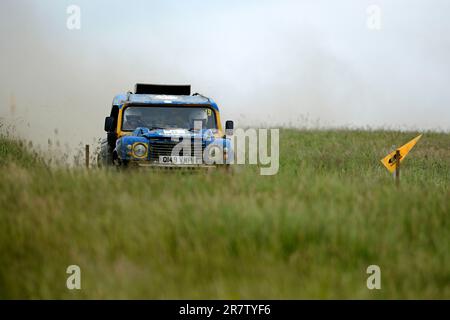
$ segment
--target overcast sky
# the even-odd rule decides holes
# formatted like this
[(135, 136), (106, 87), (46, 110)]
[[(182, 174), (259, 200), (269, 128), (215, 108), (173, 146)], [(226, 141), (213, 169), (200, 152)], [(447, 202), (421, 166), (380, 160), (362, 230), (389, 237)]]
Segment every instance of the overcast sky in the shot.
[[(222, 120), (233, 119), (240, 125), (263, 125), (381, 127), (408, 129), (431, 129), (450, 130), (450, 1), (400, 0), (372, 1), (359, 0), (261, 1), (129, 1), (106, 1), (1, 0), (0, 5), (0, 71), (0, 117), (15, 118), (20, 127), (20, 133), (37, 141), (47, 141), (57, 128), (61, 140), (71, 143), (87, 142), (102, 136), (103, 118), (109, 111), (112, 99), (115, 94), (133, 89), (135, 82), (192, 84), (193, 92), (200, 92), (215, 99), (222, 111)], [(80, 30), (67, 29), (67, 6), (75, 4), (81, 9)], [(367, 21), (373, 17), (370, 4), (380, 7), (380, 29), (368, 28)]]

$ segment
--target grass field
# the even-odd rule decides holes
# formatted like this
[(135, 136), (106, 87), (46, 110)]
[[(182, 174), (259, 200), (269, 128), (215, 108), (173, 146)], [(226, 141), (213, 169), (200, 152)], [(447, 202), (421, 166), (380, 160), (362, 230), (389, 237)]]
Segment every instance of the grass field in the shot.
[[(123, 172), (94, 169), (88, 172), (81, 168), (48, 168), (15, 142), (4, 138), (0, 140), (0, 298), (225, 298), (229, 299), (278, 298), (450, 298), (450, 134), (426, 133), (404, 162), (400, 189), (396, 188), (392, 177), (379, 161), (395, 144), (399, 146), (416, 136), (416, 132), (360, 131), (307, 131), (281, 130), (280, 169), (276, 176), (261, 176), (254, 166), (245, 167), (237, 173), (216, 172), (203, 174), (158, 173), (144, 170)], [(68, 290), (66, 268), (73, 263), (81, 267), (81, 290)], [(366, 268), (373, 263), (381, 267), (381, 290), (368, 290)]]

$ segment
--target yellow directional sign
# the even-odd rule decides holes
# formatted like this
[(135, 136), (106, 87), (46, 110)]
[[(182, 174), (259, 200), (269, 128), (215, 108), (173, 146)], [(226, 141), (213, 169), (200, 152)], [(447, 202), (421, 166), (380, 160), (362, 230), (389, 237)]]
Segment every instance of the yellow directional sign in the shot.
[[(389, 154), (381, 160), (383, 164), (391, 173), (395, 171), (396, 163), (396, 150), (395, 150)], [(400, 163), (401, 163), (408, 153), (414, 146), (421, 137), (423, 135), (421, 134), (404, 145), (398, 149), (400, 152)]]

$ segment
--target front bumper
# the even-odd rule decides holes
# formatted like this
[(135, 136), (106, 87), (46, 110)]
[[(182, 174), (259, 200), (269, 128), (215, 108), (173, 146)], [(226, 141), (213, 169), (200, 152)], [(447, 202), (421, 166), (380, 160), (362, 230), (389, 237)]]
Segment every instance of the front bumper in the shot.
[(224, 165), (219, 165), (197, 164), (163, 164), (156, 162), (144, 161), (140, 160), (142, 161), (131, 161), (130, 160), (129, 165), (136, 167), (153, 169), (168, 170), (213, 170)]

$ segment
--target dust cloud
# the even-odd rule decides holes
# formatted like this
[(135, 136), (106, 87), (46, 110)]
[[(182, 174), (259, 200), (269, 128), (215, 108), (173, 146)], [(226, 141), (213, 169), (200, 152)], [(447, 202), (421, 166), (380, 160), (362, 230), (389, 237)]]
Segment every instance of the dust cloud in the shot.
[[(103, 119), (108, 113), (114, 94), (131, 90), (136, 82), (191, 84), (194, 92), (200, 92), (215, 99), (222, 111), (222, 120), (233, 119), (241, 126), (346, 127), (450, 130), (450, 38), (449, 1), (419, 1), (368, 1), (356, 0), (334, 1), (147, 1), (32, 1), (2, 0), (0, 4), (1, 45), (0, 74), (0, 116), (5, 123), (13, 124), (18, 135), (44, 147), (57, 145), (68, 150), (86, 143), (92, 143), (103, 136)], [(66, 26), (68, 5), (78, 5), (81, 11), (80, 30), (69, 30)], [(380, 31), (367, 28), (368, 5), (377, 5), (380, 9)]]

